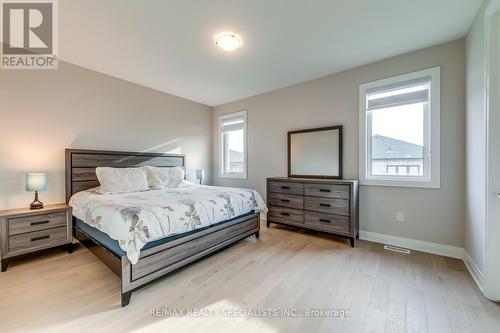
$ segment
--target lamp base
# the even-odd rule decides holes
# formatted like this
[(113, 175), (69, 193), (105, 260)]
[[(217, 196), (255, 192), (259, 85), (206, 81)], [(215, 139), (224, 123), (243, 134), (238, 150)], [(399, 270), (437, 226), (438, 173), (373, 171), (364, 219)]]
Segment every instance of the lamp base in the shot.
[(35, 191), (35, 197), (34, 201), (30, 204), (30, 209), (42, 209), (44, 206), (42, 202), (38, 200), (38, 193), (39, 192)]
[(34, 202), (30, 204), (30, 209), (42, 209), (44, 207), (42, 202), (38, 201), (39, 202)]

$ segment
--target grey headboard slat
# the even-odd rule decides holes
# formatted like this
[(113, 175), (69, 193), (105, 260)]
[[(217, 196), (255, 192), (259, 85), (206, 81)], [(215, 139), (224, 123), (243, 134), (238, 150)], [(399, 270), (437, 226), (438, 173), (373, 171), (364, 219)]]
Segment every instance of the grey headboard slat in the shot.
[(95, 171), (95, 167), (137, 167), (147, 165), (162, 167), (185, 166), (185, 156), (177, 154), (132, 152), (91, 150), (79, 149), (66, 149), (65, 153), (66, 163), (65, 177), (66, 185), (66, 202), (68, 202), (72, 195), (78, 192), (95, 187), (99, 185)]

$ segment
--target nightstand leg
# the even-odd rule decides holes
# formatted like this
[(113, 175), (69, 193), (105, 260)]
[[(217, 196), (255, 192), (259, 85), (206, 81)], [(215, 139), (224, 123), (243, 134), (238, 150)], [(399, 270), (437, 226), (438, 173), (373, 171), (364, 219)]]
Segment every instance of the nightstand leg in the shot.
[(270, 222), (268, 221), (266, 221), (266, 227), (269, 228), (270, 226)]
[(132, 293), (130, 290), (129, 292), (123, 293), (121, 295), (121, 306), (123, 307), (127, 306), (130, 302), (131, 297)]
[(349, 238), (351, 247), (354, 247), (354, 237), (351, 237)]
[(356, 239), (359, 239), (359, 231), (356, 235)]
[(70, 254), (72, 254), (74, 249), (74, 244), (72, 243), (65, 245), (62, 247)]
[(1, 272), (5, 272), (7, 270), (8, 264), (8, 259), (1, 259)]

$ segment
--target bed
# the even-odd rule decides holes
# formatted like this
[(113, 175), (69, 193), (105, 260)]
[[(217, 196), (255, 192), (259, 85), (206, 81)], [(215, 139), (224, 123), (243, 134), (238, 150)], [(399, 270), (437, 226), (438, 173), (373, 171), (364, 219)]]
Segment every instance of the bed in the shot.
[[(154, 153), (145, 153), (66, 149), (66, 201), (73, 206), (73, 233), (75, 238), (86, 247), (121, 278), (121, 306), (129, 305), (132, 292), (184, 266), (249, 236), (254, 235), (258, 238), (260, 226), (259, 215), (252, 207), (265, 207), (259, 195), (255, 198), (253, 190), (237, 189), (229, 189), (190, 184), (181, 188), (110, 196), (96, 194), (93, 189), (99, 185), (95, 171), (96, 167), (136, 167), (148, 165), (159, 167), (185, 166), (185, 155)], [(123, 233), (134, 228), (133, 238)], [(123, 227), (118, 220), (120, 216), (128, 225)], [(142, 232), (147, 227), (147, 239)]]

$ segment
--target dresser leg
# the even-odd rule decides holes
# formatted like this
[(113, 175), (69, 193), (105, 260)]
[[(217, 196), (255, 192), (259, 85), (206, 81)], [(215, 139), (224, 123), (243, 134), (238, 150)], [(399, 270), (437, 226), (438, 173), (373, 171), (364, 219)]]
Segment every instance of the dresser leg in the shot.
[(260, 235), (259, 231), (255, 232), (255, 237), (258, 239)]
[(356, 239), (359, 239), (359, 230), (358, 233), (356, 235)]
[(127, 306), (130, 302), (131, 297), (132, 293), (133, 292), (129, 291), (121, 294), (121, 306), (123, 307)]
[(354, 247), (354, 237), (350, 237), (349, 239), (351, 247)]
[(270, 226), (270, 222), (268, 221), (266, 221), (266, 227), (269, 228)]
[(8, 264), (8, 259), (1, 259), (1, 272), (5, 272), (7, 270)]

